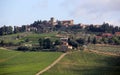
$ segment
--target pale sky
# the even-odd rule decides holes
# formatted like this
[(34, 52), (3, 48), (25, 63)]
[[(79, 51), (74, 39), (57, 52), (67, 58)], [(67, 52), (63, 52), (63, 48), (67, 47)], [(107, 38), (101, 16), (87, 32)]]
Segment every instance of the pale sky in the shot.
[(37, 20), (49, 20), (50, 17), (53, 17), (58, 20), (66, 20), (73, 19), (77, 25), (77, 23), (90, 24), (102, 24), (103, 22), (107, 22), (115, 25), (120, 26), (120, 0), (0, 0), (0, 26), (7, 25), (12, 25), (12, 26), (16, 25), (18, 26), (23, 25), (30, 24)]

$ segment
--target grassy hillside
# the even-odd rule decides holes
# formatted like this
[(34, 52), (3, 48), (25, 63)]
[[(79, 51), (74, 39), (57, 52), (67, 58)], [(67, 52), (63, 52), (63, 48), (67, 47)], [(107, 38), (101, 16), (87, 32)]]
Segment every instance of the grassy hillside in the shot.
[(41, 75), (120, 75), (120, 58), (118, 57), (109, 56), (96, 54), (95, 53), (85, 52), (79, 51), (81, 52), (76, 52), (69, 54), (66, 56), (57, 64), (52, 68), (46, 72)]
[(34, 75), (39, 71), (43, 69), (50, 64), (62, 54), (58, 52), (20, 52), (11, 50), (1, 49), (0, 50), (0, 75)]
[[(57, 32), (46, 33), (36, 34), (38, 33), (28, 32), (23, 32), (25, 33), (20, 33), (9, 35), (5, 35), (0, 37), (0, 41), (3, 40), (5, 41), (3, 42), (9, 43), (7, 42), (11, 42), (15, 44), (18, 43), (25, 43), (34, 44), (38, 43), (38, 39), (40, 38), (44, 38), (48, 37), (52, 40), (54, 41), (54, 40), (58, 39), (56, 36)], [(25, 42), (26, 39), (29, 39), (29, 42)]]

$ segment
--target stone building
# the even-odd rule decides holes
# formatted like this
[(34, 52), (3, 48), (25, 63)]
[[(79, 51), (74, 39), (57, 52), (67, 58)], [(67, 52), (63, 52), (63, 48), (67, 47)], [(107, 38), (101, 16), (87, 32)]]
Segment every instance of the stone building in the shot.
[(62, 38), (60, 39), (62, 43), (59, 48), (58, 51), (66, 52), (72, 49), (72, 45), (71, 47), (68, 43), (68, 38)]

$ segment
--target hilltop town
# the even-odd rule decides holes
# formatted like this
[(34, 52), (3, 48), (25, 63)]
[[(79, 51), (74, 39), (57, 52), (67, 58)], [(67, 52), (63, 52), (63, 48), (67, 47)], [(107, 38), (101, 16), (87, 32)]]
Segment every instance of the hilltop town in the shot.
[[(102, 25), (97, 25), (89, 24), (91, 25), (81, 24), (74, 24), (74, 20), (65, 20), (59, 21), (61, 20), (54, 20), (56, 19), (52, 17), (49, 21), (44, 20), (44, 21), (39, 20), (29, 25), (23, 25), (19, 27), (20, 26), (14, 26), (14, 28), (11, 27), (13, 26), (4, 26), (0, 28), (0, 35), (3, 36), (0, 40), (0, 46), (6, 47), (10, 47), (12, 48), (13, 46), (16, 47), (17, 50), (24, 50), (28, 51), (32, 50), (32, 51), (48, 49), (55, 51), (62, 51), (66, 52), (67, 50), (78, 49), (82, 49), (86, 46), (90, 44), (103, 44), (116, 45), (120, 45), (120, 27), (111, 25), (107, 23), (103, 23)], [(52, 37), (48, 36), (44, 37), (37, 37), (36, 41), (35, 42), (33, 37), (30, 38), (26, 36), (32, 36), (33, 34), (40, 35), (40, 34), (44, 34), (49, 35), (49, 34), (53, 35)], [(13, 35), (13, 34), (17, 35), (11, 38), (13, 39), (14, 38), (17, 42), (10, 41), (11, 39), (7, 41), (6, 40), (4, 36), (5, 35)], [(21, 33), (23, 34), (18, 34)], [(53, 34), (54, 32), (54, 36)], [(32, 35), (29, 35), (30, 34)], [(25, 38), (27, 39), (24, 39)], [(53, 39), (55, 40), (52, 40)]]
[(51, 17), (49, 21), (44, 20), (44, 21), (39, 20), (34, 22), (33, 24), (28, 25), (24, 25), (21, 27), (15, 26), (14, 29), (20, 31), (22, 31), (20, 30), (24, 28), (24, 31), (28, 31), (31, 32), (29, 31), (43, 32), (47, 32), (52, 31), (53, 28), (58, 25), (63, 25), (61, 26), (66, 27), (73, 26), (74, 25), (74, 21), (73, 20), (69, 20), (57, 21), (59, 20), (56, 21), (52, 16), (52, 19)]
[(120, 31), (120, 27), (111, 25), (109, 23), (105, 23), (104, 21), (104, 23), (100, 25), (88, 24), (84, 24), (80, 23), (78, 24), (74, 24), (74, 20), (65, 20), (59, 21), (61, 20), (55, 20), (55, 18), (53, 17), (51, 18), (49, 19), (51, 20), (46, 21), (48, 20), (45, 20), (41, 21), (43, 20), (34, 21), (32, 24), (19, 26), (14, 26), (14, 28), (11, 26), (7, 26), (5, 25), (0, 28), (0, 35), (4, 35), (16, 33), (23, 32), (33, 32), (31, 31), (39, 33), (45, 33), (55, 31), (59, 31), (57, 30), (64, 31), (69, 31), (70, 29), (71, 33), (73, 31), (77, 32), (78, 31), (86, 31), (87, 33), (90, 32), (102, 32), (106, 33), (108, 32), (114, 34), (115, 32), (119, 32)]
[[(57, 33), (54, 35), (57, 39), (58, 40), (51, 41), (52, 36), (50, 39), (49, 36), (44, 38), (39, 37), (37, 43), (41, 44), (40, 45), (40, 49), (52, 49), (56, 47), (58, 47), (58, 45), (61, 45), (61, 49), (60, 49), (57, 51), (61, 50), (66, 51), (68, 47), (70, 49), (75, 49), (80, 48), (81, 45), (86, 45), (90, 43), (95, 44), (105, 44), (116, 45), (120, 45), (120, 27), (111, 25), (107, 23), (103, 23), (102, 25), (97, 25), (89, 24), (91, 25), (81, 24), (74, 24), (74, 20), (65, 20), (59, 21), (61, 20), (54, 20), (56, 19), (52, 17), (49, 21), (44, 20), (44, 21), (39, 20), (37, 21), (33, 21), (35, 22), (29, 25), (23, 25), (20, 27), (16, 26), (15, 25), (13, 29), (12, 26), (4, 26), (0, 28), (0, 34), (1, 36), (6, 35), (22, 33), (27, 33), (24, 35), (18, 35), (13, 39), (20, 40), (20, 39), (25, 37), (30, 33), (41, 34), (45, 33), (48, 34), (53, 33)], [(18, 49), (24, 50), (23, 49), (23, 48), (21, 49), (21, 45), (23, 47), (23, 45), (27, 46), (39, 47), (37, 44), (37, 46), (33, 43), (34, 44), (25, 44), (30, 41), (34, 42), (28, 38), (25, 39), (25, 41), (20, 41), (16, 43), (10, 42), (12, 41), (5, 42), (5, 39), (1, 38), (0, 42), (0, 46), (19, 46)], [(48, 46), (50, 47), (44, 47), (42, 46), (44, 45), (39, 43), (43, 41), (50, 41), (50, 43), (53, 43)], [(48, 45), (47, 43), (46, 45)], [(46, 38), (48, 39), (45, 39)]]

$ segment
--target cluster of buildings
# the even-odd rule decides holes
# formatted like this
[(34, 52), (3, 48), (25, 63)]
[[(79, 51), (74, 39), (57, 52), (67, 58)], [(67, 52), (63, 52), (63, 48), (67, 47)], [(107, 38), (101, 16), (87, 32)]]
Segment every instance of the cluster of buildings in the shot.
[(49, 22), (51, 25), (57, 25), (58, 23), (65, 26), (69, 26), (74, 25), (74, 20), (66, 20), (60, 21), (56, 21), (54, 17), (52, 17)]
[(23, 25), (22, 27), (14, 26), (14, 31), (19, 32), (26, 32), (35, 31), (39, 30), (35, 27), (31, 27), (30, 25)]
[(50, 28), (56, 25), (60, 25), (59, 24), (66, 27), (71, 26), (75, 25), (74, 24), (74, 20), (68, 20), (58, 21), (57, 19), (57, 22), (53, 16), (52, 19), (51, 17), (49, 21), (44, 21), (40, 24), (38, 24), (40, 27), (35, 26), (37, 27), (29, 25), (23, 25), (22, 27), (14, 26), (14, 30), (22, 32), (25, 31), (29, 31), (27, 32), (32, 31), (38, 31), (45, 28), (46, 31), (46, 28)]
[[(80, 24), (82, 23), (78, 24), (74, 24), (74, 20), (65, 20), (59, 21), (61, 20), (55, 20), (54, 16), (53, 18), (52, 16), (49, 21), (45, 21), (47, 20), (41, 22), (40, 24), (38, 21), (37, 25), (39, 26), (25, 25), (24, 25), (21, 27), (16, 26), (15, 25), (14, 30), (21, 31), (21, 32), (24, 31), (29, 31), (27, 32), (34, 31), (40, 31), (38, 32), (43, 31), (44, 33), (44, 31), (49, 30), (53, 27), (57, 25), (61, 25), (63, 28), (64, 29), (66, 27), (73, 26), (77, 26), (83, 29), (84, 29), (90, 25), (86, 24)], [(98, 28), (99, 27), (101, 26), (99, 25), (93, 25), (93, 26)], [(48, 32), (49, 32), (50, 31), (48, 31)]]
[(115, 34), (107, 33), (103, 33), (99, 36), (96, 36), (97, 39), (102, 39), (103, 37), (106, 38), (112, 38), (114, 36), (120, 36), (120, 32), (115, 32)]
[[(56, 21), (54, 17), (53, 17), (49, 20), (49, 24), (54, 25), (58, 25), (58, 23), (59, 23), (64, 26), (69, 27), (67, 26), (72, 26), (77, 25), (84, 29), (85, 28), (89, 26), (88, 24), (81, 24), (83, 23), (78, 24), (74, 24), (74, 20), (68, 20)], [(102, 25), (93, 25), (94, 27), (98, 28)]]

